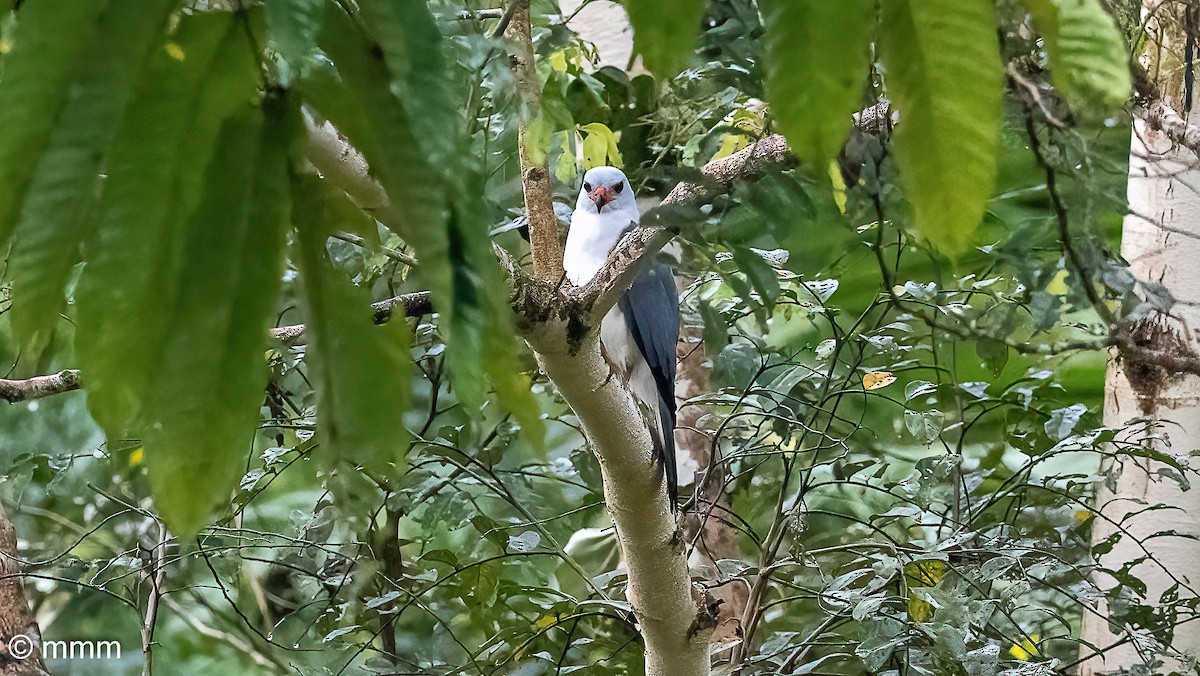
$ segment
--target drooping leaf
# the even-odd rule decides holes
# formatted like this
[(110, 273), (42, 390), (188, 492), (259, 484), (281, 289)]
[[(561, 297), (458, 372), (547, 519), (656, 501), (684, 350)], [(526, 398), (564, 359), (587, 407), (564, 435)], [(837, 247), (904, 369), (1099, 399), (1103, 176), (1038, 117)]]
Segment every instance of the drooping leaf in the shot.
[(877, 22), (874, 0), (845, 0), (838, 2), (823, 0), (770, 0), (762, 3), (766, 29), (765, 34), (767, 85), (772, 114), (796, 155), (819, 174), (837, 155), (852, 125), (852, 114), (860, 109)]
[(173, 271), (170, 286), (177, 289), (172, 305), (164, 309), (171, 327), (147, 381), (141, 421), (149, 477), (157, 508), (176, 534), (185, 537), (197, 531), (237, 484), (258, 423), (268, 372), (264, 356), (274, 303), (281, 279), (286, 228), (289, 220), (288, 147), (297, 132), (298, 108), (274, 96), (266, 103), (268, 114), (265, 120), (261, 107), (248, 101), (221, 128), (214, 157), (206, 172), (201, 202), (183, 224), (184, 256)]
[[(401, 49), (393, 43), (383, 50), (383, 59), (351, 20), (338, 9), (328, 4), (321, 44), (333, 63), (322, 69), (313, 69), (301, 83), (301, 89), (306, 99), (363, 153), (370, 167), (389, 197), (390, 207), (376, 217), (412, 245), (423, 264), (414, 272), (439, 302), (439, 312), (453, 313), (452, 274), (447, 226), (449, 213), (443, 172), (433, 165), (417, 135), (412, 117), (393, 90), (394, 80), (384, 59), (394, 62), (401, 57), (388, 55)], [(397, 29), (384, 32), (390, 36), (404, 31)]]
[[(448, 364), (459, 397), (470, 405), (483, 404), (486, 382), (490, 380), (501, 406), (512, 413), (521, 426), (527, 440), (540, 449), (545, 434), (540, 409), (531, 391), (530, 378), (519, 369), (519, 346), (508, 300), (508, 288), (484, 227), (485, 219), (479, 196), (483, 194), (483, 179), (478, 173), (464, 167), (460, 192), (453, 198), (449, 233), (454, 264), (454, 312), (449, 318), (449, 332), (453, 339), (448, 348)], [(482, 372), (487, 380), (478, 377)]]
[(104, 189), (95, 215), (87, 218), (91, 236), (85, 245), (86, 266), (76, 293), (78, 324), (76, 344), (92, 414), (112, 439), (133, 432), (147, 379), (169, 327), (165, 309), (170, 307), (176, 290), (170, 286), (184, 255), (180, 225), (203, 195), (204, 173), (215, 151), (217, 134), (224, 121), (256, 95), (258, 69), (246, 34), (230, 15), (206, 14), (187, 17), (155, 51), (135, 87), (135, 94), (114, 138), (106, 169)]
[(1097, 0), (1023, 0), (1034, 20), (1035, 27), (1043, 37), (1055, 87), (1077, 114), (1087, 119), (1095, 119), (1111, 113), (1127, 100), (1132, 85), (1124, 40), (1112, 17)]
[(346, 17), (337, 12), (327, 17), (322, 41), (338, 72), (315, 72), (302, 85), (307, 97), (364, 155), (391, 200), (389, 225), (414, 246), (422, 264), (414, 273), (431, 291), (447, 337), (450, 372), (459, 398), (471, 406), (482, 405), (487, 379), (495, 388), (502, 405), (515, 414), (534, 440), (540, 437), (540, 418), (526, 378), (517, 371), (516, 344), (503, 276), (491, 248), (482, 202), (483, 186), (469, 153), (460, 152), (466, 137), (462, 117), (451, 107), (444, 85), (440, 38), (425, 6), (417, 3), (377, 3), (370, 8), (369, 37), (377, 41), (378, 51)]
[(634, 48), (643, 58), (646, 68), (660, 78), (669, 78), (679, 73), (688, 63), (701, 28), (701, 22), (708, 4), (707, 0), (628, 0), (624, 3), (634, 30)]
[(298, 236), (297, 253), (306, 306), (308, 344), (305, 357), (318, 394), (318, 425), (325, 451), (322, 455), (330, 464), (343, 458), (379, 473), (395, 473), (408, 448), (408, 433), (401, 421), (409, 400), (409, 330), (406, 322), (398, 318), (378, 328), (371, 320), (369, 295), (333, 269), (327, 257), (326, 240), (336, 226), (336, 219), (330, 218), (330, 200), (344, 199), (313, 179), (296, 178), (293, 189)]
[(100, 16), (89, 58), (84, 59), (44, 154), (37, 160), (28, 195), (16, 226), (9, 269), (14, 289), (12, 316), (13, 329), (27, 356), (35, 359), (52, 332), (64, 300), (64, 292), (72, 267), (79, 261), (87, 214), (95, 208), (101, 161), (107, 151), (115, 127), (132, 92), (133, 82), (176, 4), (175, 0), (148, 0), (135, 7), (126, 3), (109, 3)]
[(1000, 60), (993, 3), (989, 0), (895, 0), (884, 3), (880, 41), (881, 57), (886, 69), (888, 91), (901, 117), (894, 139), (895, 154), (905, 195), (914, 208), (917, 227), (930, 244), (950, 253), (958, 252), (969, 242), (973, 230), (981, 220), (996, 177), (1003, 88), (1003, 68)]
[(762, 256), (751, 250), (738, 247), (732, 252), (733, 258), (738, 267), (738, 271), (745, 275), (768, 313), (773, 312), (777, 300), (780, 294), (780, 287), (777, 272)]
[(22, 8), (12, 35), (12, 44), (0, 63), (0, 102), (0, 159), (0, 248), (7, 243), (31, 179), (68, 96), (68, 89), (96, 29), (96, 19), (106, 3), (95, 0), (63, 0), (59, 2), (31, 2)]

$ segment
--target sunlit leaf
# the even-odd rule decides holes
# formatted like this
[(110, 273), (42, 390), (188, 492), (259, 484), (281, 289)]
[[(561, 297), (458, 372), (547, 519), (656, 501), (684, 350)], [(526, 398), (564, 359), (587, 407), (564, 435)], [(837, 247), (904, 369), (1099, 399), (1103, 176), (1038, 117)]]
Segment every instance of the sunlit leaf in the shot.
[(796, 155), (818, 172), (836, 157), (852, 125), (852, 114), (861, 108), (877, 20), (874, 0), (769, 0), (762, 3), (766, 27), (765, 34), (767, 85), (772, 114)]
[(912, 204), (917, 228), (932, 245), (953, 254), (965, 247), (982, 217), (996, 177), (1003, 90), (1003, 68), (1000, 60), (994, 6), (991, 0), (896, 0), (883, 3), (882, 24), (888, 27), (880, 33), (881, 58), (886, 68), (886, 85), (901, 118), (894, 137), (895, 153), (906, 198)]
[(1030, 660), (1039, 656), (1040, 654), (1037, 644), (1040, 639), (1040, 634), (1033, 634), (1008, 648), (1010, 653), (1017, 660)]

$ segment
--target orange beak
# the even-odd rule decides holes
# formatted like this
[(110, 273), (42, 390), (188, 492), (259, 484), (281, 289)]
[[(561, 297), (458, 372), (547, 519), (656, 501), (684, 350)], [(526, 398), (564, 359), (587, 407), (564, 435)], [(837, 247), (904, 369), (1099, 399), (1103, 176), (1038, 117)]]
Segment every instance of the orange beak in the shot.
[(612, 199), (605, 187), (598, 187), (589, 193), (589, 198), (596, 204), (597, 212), (600, 212), (604, 206), (614, 200)]

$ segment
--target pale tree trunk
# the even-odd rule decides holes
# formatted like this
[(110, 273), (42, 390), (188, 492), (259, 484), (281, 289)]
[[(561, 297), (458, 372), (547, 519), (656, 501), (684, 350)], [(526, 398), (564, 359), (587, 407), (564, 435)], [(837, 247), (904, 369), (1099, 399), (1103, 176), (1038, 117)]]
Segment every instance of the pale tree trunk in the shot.
[(41, 655), (41, 636), (40, 631), (31, 613), (23, 592), (20, 563), (17, 554), (15, 530), (0, 505), (0, 676), (42, 676), (48, 674)]
[[(1139, 347), (1193, 358), (1200, 343), (1200, 159), (1194, 150), (1200, 114), (1187, 98), (1184, 70), (1189, 67), (1184, 28), (1187, 3), (1145, 0), (1143, 10), (1151, 36), (1143, 62), (1153, 86), (1143, 88), (1155, 98), (1137, 111), (1131, 148), (1128, 194), (1130, 214), (1123, 225), (1122, 254), (1139, 280), (1165, 285), (1177, 301), (1167, 314), (1154, 311), (1118, 326), (1117, 336)], [(1165, 464), (1118, 453), (1122, 446), (1134, 445), (1179, 456), (1185, 463), (1189, 453), (1200, 448), (1200, 378), (1136, 359), (1125, 349), (1109, 363), (1104, 412), (1106, 426), (1124, 430), (1117, 438), (1118, 457), (1106, 466), (1120, 472), (1114, 490), (1100, 490), (1092, 543), (1102, 543), (1119, 529), (1126, 532), (1113, 550), (1099, 559), (1104, 569), (1115, 570), (1136, 559), (1152, 557), (1132, 567), (1132, 575), (1147, 583), (1147, 604), (1160, 604), (1160, 595), (1181, 580), (1180, 598), (1194, 597), (1200, 581), (1200, 543), (1185, 536), (1200, 537), (1200, 490), (1182, 491), (1178, 482), (1158, 476)], [(1104, 618), (1112, 609), (1101, 603), (1100, 614), (1085, 614), (1081, 638), (1104, 653), (1083, 662), (1081, 675), (1106, 674), (1148, 663), (1156, 652), (1200, 656), (1200, 621), (1184, 622), (1177, 627), (1170, 647), (1158, 645), (1144, 633), (1112, 625)], [(1119, 584), (1102, 571), (1094, 581), (1107, 592)], [(1169, 656), (1155, 674), (1179, 668), (1179, 662)], [(1145, 509), (1157, 503), (1171, 506), (1171, 511)], [(1179, 535), (1151, 535), (1175, 530)], [(1081, 645), (1082, 657), (1093, 651)], [(1129, 423), (1141, 417), (1149, 422)]]
[[(723, 580), (717, 564), (721, 559), (742, 559), (739, 532), (733, 527), (727, 497), (721, 489), (724, 483), (718, 479), (705, 482), (701, 478), (719, 458), (714, 458), (714, 444), (708, 430), (701, 429), (702, 418), (711, 411), (705, 405), (684, 403), (679, 409), (676, 433), (677, 469), (681, 486), (691, 479), (696, 491), (694, 506), (684, 517), (685, 533), (690, 548), (689, 565), (693, 575), (709, 582), (709, 592), (719, 604), (712, 640), (715, 649), (733, 643), (742, 637), (741, 619), (749, 596), (749, 588), (743, 579)], [(677, 400), (685, 402), (712, 394), (710, 357), (703, 342), (703, 324), (684, 321), (678, 348)], [(711, 469), (718, 478), (723, 474), (720, 467)], [(679, 278), (680, 292), (686, 287), (683, 278)]]

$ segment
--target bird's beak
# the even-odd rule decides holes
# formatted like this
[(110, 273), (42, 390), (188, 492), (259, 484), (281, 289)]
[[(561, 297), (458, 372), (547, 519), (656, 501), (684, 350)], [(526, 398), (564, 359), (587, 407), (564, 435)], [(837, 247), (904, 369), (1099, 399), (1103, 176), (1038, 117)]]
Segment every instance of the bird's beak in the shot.
[(605, 205), (613, 201), (606, 188), (602, 187), (598, 187), (588, 194), (589, 197), (597, 207), (597, 212), (600, 213)]

